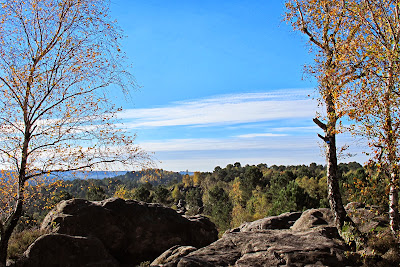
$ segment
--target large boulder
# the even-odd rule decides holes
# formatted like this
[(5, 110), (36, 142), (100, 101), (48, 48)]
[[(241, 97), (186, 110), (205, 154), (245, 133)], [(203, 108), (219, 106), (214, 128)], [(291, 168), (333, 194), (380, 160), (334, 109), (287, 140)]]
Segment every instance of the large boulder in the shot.
[(322, 208), (318, 209), (311, 209), (304, 212), (303, 213), (299, 219), (295, 222), (291, 228), (292, 230), (297, 231), (306, 231), (316, 227), (322, 227), (329, 226), (334, 227), (334, 218), (332, 213), (330, 209), (326, 208)]
[(215, 225), (206, 218), (201, 216), (185, 217), (178, 214), (173, 210), (158, 204), (139, 202), (132, 200), (125, 200), (114, 198), (98, 202), (93, 202), (81, 199), (73, 199), (61, 202), (47, 215), (42, 224), (42, 229), (49, 229), (56, 233), (74, 236), (94, 237), (100, 240), (109, 253), (122, 265), (132, 265), (155, 258), (166, 250), (176, 245), (186, 245), (201, 248), (217, 240), (217, 231)]
[[(217, 241), (205, 247), (189, 253), (181, 253), (185, 250), (176, 247), (167, 253), (168, 257), (159, 258), (153, 262), (152, 266), (176, 267), (221, 266), (322, 266), (358, 266), (358, 256), (349, 254), (349, 248), (341, 238), (334, 224), (334, 217), (330, 209), (324, 208), (312, 209), (302, 212), (293, 212), (265, 218), (249, 223), (245, 223), (239, 227), (228, 231)], [(377, 227), (386, 227), (388, 222), (387, 213), (381, 211), (376, 207), (368, 207), (359, 203), (351, 203), (346, 206), (348, 214), (363, 232), (368, 232)], [(387, 257), (392, 257), (393, 252), (389, 253)]]
[(362, 203), (354, 202), (350, 202), (352, 203), (347, 204), (345, 208), (348, 214), (356, 224), (361, 232), (368, 233), (379, 227), (389, 227), (389, 217), (387, 212), (381, 208), (377, 206), (367, 206)]
[(260, 219), (255, 221), (242, 224), (240, 227), (230, 230), (230, 232), (234, 232), (241, 231), (241, 232), (248, 231), (267, 230), (282, 229), (288, 229), (299, 219), (302, 214), (302, 212), (288, 212), (282, 214), (278, 216), (273, 216)]
[(173, 262), (184, 256), (185, 256), (192, 252), (198, 250), (194, 247), (190, 246), (182, 246), (176, 245), (166, 251), (151, 263), (152, 266), (157, 265), (161, 265), (166, 263)]
[(153, 262), (153, 266), (175, 267), (212, 266), (291, 266), (345, 266), (349, 264), (345, 255), (346, 247), (344, 243), (337, 239), (331, 239), (331, 229), (319, 228), (321, 229), (304, 232), (296, 232), (289, 230), (257, 230), (245, 232), (229, 232), (224, 234), (222, 238), (206, 247), (200, 249), (180, 258), (175, 258), (171, 257), (172, 261), (159, 265)]
[[(209, 266), (321, 266), (346, 266), (352, 264), (345, 256), (349, 248), (341, 239), (336, 229), (333, 225), (333, 216), (329, 209), (313, 209), (302, 212), (293, 212), (265, 218), (252, 222), (243, 224), (239, 227), (226, 232), (219, 240), (205, 247), (185, 255), (178, 256), (179, 249), (176, 248), (168, 254), (170, 261), (161, 258), (162, 265), (158, 259), (153, 262), (151, 266), (180, 267)], [(173, 252), (177, 251), (176, 256)]]
[(100, 240), (92, 237), (81, 237), (58, 234), (49, 234), (40, 237), (27, 249), (21, 259), (17, 262), (16, 266), (21, 267), (40, 267), (47, 266), (70, 267), (76, 266), (87, 267), (101, 266), (104, 267), (118, 267), (119, 265), (117, 261), (109, 254)]

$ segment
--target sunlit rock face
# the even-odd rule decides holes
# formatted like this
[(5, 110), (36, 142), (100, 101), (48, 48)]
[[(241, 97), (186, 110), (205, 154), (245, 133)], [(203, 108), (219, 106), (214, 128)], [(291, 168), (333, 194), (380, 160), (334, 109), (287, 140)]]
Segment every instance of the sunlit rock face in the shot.
[[(350, 249), (340, 237), (334, 223), (334, 218), (330, 209), (322, 208), (319, 209), (312, 209), (302, 212), (285, 213), (278, 216), (267, 217), (253, 222), (245, 223), (237, 228), (226, 231), (221, 239), (203, 248), (193, 251), (174, 247), (152, 262), (152, 266), (176, 267), (209, 266), (336, 266), (359, 266), (357, 255), (349, 256)], [(371, 207), (366, 207), (358, 203), (351, 203), (346, 208), (348, 213), (363, 232), (367, 233), (377, 226), (387, 226), (388, 222), (387, 216), (383, 216)]]
[(73, 236), (79, 236), (96, 238), (101, 241), (107, 251), (121, 264), (138, 264), (144, 261), (152, 260), (171, 247), (177, 245), (187, 245), (201, 248), (217, 240), (218, 234), (215, 225), (206, 218), (201, 216), (186, 217), (178, 214), (175, 210), (157, 204), (140, 202), (132, 200), (125, 200), (114, 198), (97, 202), (93, 202), (81, 199), (73, 199), (61, 202), (47, 215), (42, 224), (42, 228), (49, 229), (56, 233)]

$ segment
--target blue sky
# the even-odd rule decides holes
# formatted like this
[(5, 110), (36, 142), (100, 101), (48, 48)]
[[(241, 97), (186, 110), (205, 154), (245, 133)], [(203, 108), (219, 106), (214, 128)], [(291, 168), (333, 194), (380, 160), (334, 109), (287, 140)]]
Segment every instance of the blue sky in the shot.
[[(310, 79), (303, 80), (303, 65), (313, 61), (306, 45), (306, 39), (283, 22), (284, 2), (276, 0), (264, 1), (223, 1), (174, 1), (150, 0), (144, 1), (114, 0), (111, 7), (112, 14), (127, 37), (122, 41), (122, 47), (132, 65), (131, 70), (141, 88), (132, 92), (132, 100), (117, 103), (125, 109), (120, 115), (126, 129), (138, 135), (136, 142), (149, 152), (153, 152), (159, 167), (167, 170), (212, 171), (216, 165), (223, 167), (230, 163), (254, 164), (263, 163), (270, 165), (324, 163), (323, 150), (316, 134), (319, 130), (311, 120), (318, 109), (316, 101), (307, 95), (315, 96), (315, 83)], [(346, 160), (364, 162), (365, 158), (353, 139), (348, 136), (341, 136), (338, 145), (348, 144), (357, 156)]]

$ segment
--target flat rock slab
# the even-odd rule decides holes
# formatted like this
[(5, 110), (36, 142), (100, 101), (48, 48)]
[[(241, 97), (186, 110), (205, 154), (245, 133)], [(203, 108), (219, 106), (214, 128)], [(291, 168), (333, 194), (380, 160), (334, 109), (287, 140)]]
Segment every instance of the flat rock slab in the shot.
[(345, 256), (346, 246), (339, 236), (337, 230), (332, 223), (333, 217), (329, 209), (313, 209), (305, 212), (293, 212), (265, 218), (252, 222), (243, 224), (239, 227), (226, 232), (221, 239), (203, 248), (185, 255), (174, 255), (174, 251), (169, 251), (170, 261), (163, 259), (154, 261), (152, 266), (181, 267), (208, 266), (305, 266), (345, 266), (349, 264)]
[(222, 238), (208, 246), (191, 253), (172, 262), (162, 265), (170, 267), (174, 266), (184, 267), (201, 266), (296, 266), (304, 266), (308, 265), (319, 266), (346, 266), (348, 263), (344, 254), (346, 247), (343, 242), (338, 239), (332, 238), (335, 234), (336, 229), (327, 227), (305, 232), (296, 232), (289, 230), (255, 230), (248, 232), (232, 232), (224, 234)]
[[(330, 209), (321, 208), (319, 209), (312, 209), (302, 212), (293, 212), (265, 218), (252, 222), (243, 224), (239, 227), (226, 232), (221, 239), (205, 247), (185, 255), (179, 256), (172, 260), (156, 266), (176, 267), (213, 266), (327, 266), (353, 266), (358, 264), (349, 259), (345, 257), (349, 249), (339, 235), (334, 223), (334, 218)], [(387, 215), (381, 213), (372, 208), (366, 207), (357, 203), (351, 203), (346, 207), (350, 215), (358, 226), (365, 231), (370, 231), (371, 227), (388, 225)]]
[(302, 213), (303, 212), (288, 212), (277, 216), (273, 216), (260, 219), (255, 221), (242, 224), (241, 226), (229, 231), (232, 232), (238, 231), (242, 232), (262, 230), (281, 229), (288, 229), (301, 217)]

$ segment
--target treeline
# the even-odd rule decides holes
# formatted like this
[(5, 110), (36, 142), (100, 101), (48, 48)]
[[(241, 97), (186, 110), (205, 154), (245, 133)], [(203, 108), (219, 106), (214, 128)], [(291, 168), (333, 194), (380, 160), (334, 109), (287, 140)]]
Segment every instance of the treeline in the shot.
[[(328, 207), (326, 175), (326, 167), (316, 164), (292, 166), (269, 166), (265, 164), (241, 166), (239, 162), (227, 165), (224, 169), (218, 166), (211, 172), (196, 172), (192, 175), (160, 170), (149, 170), (141, 172), (128, 172), (124, 175), (102, 179), (79, 179), (62, 181), (56, 186), (41, 187), (43, 197), (33, 199), (36, 203), (30, 203), (25, 213), (24, 220), (32, 223), (40, 221), (50, 208), (62, 200), (73, 198), (84, 198), (95, 201), (113, 197), (159, 203), (173, 208), (188, 215), (203, 214), (210, 217), (216, 224), (220, 232), (230, 228), (235, 227), (246, 221), (252, 221), (267, 216), (280, 214), (289, 211), (298, 211), (311, 208)], [(386, 188), (381, 176), (373, 167), (364, 167), (355, 162), (339, 164), (339, 173), (341, 189), (344, 203), (352, 201), (361, 201), (368, 204), (377, 204), (386, 207), (385, 192)]]

